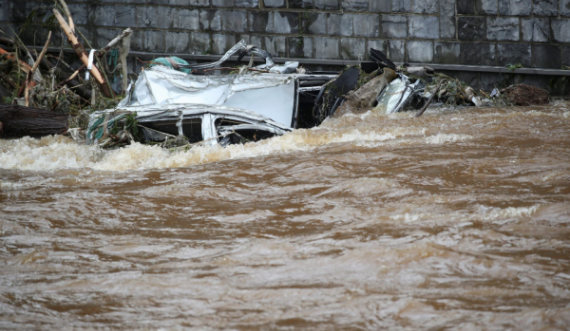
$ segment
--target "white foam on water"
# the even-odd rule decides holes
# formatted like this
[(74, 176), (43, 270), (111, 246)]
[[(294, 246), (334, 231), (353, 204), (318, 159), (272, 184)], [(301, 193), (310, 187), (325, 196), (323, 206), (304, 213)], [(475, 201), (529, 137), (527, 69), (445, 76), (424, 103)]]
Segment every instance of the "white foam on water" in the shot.
[(51, 136), (38, 139), (27, 137), (15, 140), (2, 141), (0, 148), (0, 168), (7, 169), (30, 170), (53, 170), (67, 168), (78, 168), (91, 167), (96, 160), (100, 158), (101, 152), (98, 148), (93, 146), (79, 145), (69, 138), (62, 136)]
[(0, 146), (0, 168), (7, 169), (49, 171), (64, 169), (90, 168), (105, 171), (120, 171), (182, 167), (230, 159), (236, 159), (311, 150), (324, 145), (334, 143), (353, 143), (358, 145), (368, 142), (381, 142), (411, 135), (420, 135), (424, 133), (421, 129), (396, 127), (378, 130), (378, 127), (373, 128), (351, 125), (344, 128), (331, 129), (326, 127), (322, 128), (303, 129), (281, 136), (254, 143), (250, 143), (243, 145), (231, 145), (224, 148), (220, 146), (196, 146), (187, 151), (178, 151), (172, 152), (157, 146), (151, 146), (137, 143), (114, 150), (102, 150), (94, 146), (82, 145), (62, 136), (45, 137), (39, 140), (27, 137), (15, 140), (4, 141)]
[(426, 143), (436, 145), (442, 145), (448, 143), (454, 143), (469, 140), (473, 138), (473, 137), (469, 135), (459, 134), (448, 134), (438, 133), (438, 134), (431, 136), (426, 137), (424, 140)]
[(487, 221), (491, 221), (496, 224), (502, 224), (507, 223), (514, 220), (519, 220), (523, 218), (527, 218), (531, 216), (538, 211), (540, 205), (534, 205), (529, 207), (518, 207), (496, 208), (491, 208), (484, 206), (479, 207), (481, 213), (478, 213), (479, 217)]

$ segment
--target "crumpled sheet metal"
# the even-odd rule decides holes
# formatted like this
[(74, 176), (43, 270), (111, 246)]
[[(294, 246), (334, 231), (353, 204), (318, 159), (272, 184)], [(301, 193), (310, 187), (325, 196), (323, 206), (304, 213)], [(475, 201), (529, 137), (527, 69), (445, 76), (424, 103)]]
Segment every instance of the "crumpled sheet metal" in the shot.
[(175, 103), (180, 104), (196, 104), (223, 105), (246, 109), (268, 117), (284, 125), (291, 127), (295, 104), (295, 75), (286, 75), (267, 73), (262, 74), (254, 73), (223, 75), (188, 75), (163, 66), (156, 66), (151, 69), (143, 71), (139, 77), (133, 89), (118, 106), (126, 106), (158, 105)]
[(406, 75), (399, 74), (399, 78), (394, 79), (379, 95), (377, 99), (378, 104), (373, 110), (385, 112), (387, 114), (395, 113), (400, 111), (407, 105), (418, 88), (420, 87), (421, 81), (419, 80), (412, 84)]
[[(181, 131), (181, 126), (185, 119), (196, 118), (201, 118), (203, 122), (203, 130), (202, 131), (204, 140), (216, 138), (217, 134), (216, 130), (213, 125), (214, 121), (219, 118), (232, 119), (238, 121), (248, 122), (260, 129), (263, 128), (267, 131), (282, 134), (293, 130), (289, 127), (281, 124), (259, 114), (251, 111), (227, 106), (196, 104), (191, 105), (185, 104), (167, 104), (165, 105), (133, 106), (122, 107), (101, 111), (97, 111), (90, 115), (89, 124), (89, 129), (100, 118), (106, 114), (110, 114), (110, 117), (116, 117), (124, 114), (137, 113), (136, 120), (141, 124), (165, 121), (177, 121), (177, 125)], [(87, 140), (88, 145), (93, 143), (93, 135), (88, 135)], [(212, 140), (211, 144), (216, 144), (215, 140)]]

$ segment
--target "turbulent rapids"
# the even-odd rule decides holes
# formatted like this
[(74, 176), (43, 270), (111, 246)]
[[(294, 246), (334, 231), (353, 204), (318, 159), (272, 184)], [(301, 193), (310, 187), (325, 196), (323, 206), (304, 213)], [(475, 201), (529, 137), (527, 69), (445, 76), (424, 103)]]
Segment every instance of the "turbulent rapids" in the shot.
[(114, 151), (80, 144), (61, 136), (0, 141), (0, 329), (149, 329), (330, 330), (334, 329), (567, 330), (570, 324), (570, 102), (556, 102), (549, 106), (459, 109), (431, 109), (418, 119), (407, 113), (384, 115), (370, 112), (327, 119), (320, 127), (295, 131), (255, 143), (226, 146), (200, 146), (179, 152), (137, 143)]

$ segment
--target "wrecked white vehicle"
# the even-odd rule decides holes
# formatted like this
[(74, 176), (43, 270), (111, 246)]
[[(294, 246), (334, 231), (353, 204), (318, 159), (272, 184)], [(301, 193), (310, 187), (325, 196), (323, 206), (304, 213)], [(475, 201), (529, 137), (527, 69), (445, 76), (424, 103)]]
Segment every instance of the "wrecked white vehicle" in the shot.
[[(299, 127), (309, 127), (317, 124), (311, 114), (315, 98), (323, 85), (336, 77), (336, 75), (318, 74), (282, 73), (296, 68), (299, 64), (289, 63), (283, 66), (273, 66), (280, 70), (267, 72), (251, 71), (246, 69), (225, 75), (188, 74), (162, 65), (154, 66), (141, 72), (136, 83), (116, 108), (93, 113), (90, 117), (87, 138), (88, 143), (95, 143), (101, 146), (114, 146), (134, 141), (162, 144), (167, 147), (169, 142), (179, 145), (202, 142), (212, 145), (219, 144), (244, 143), (281, 135)], [(212, 64), (193, 65), (202, 69), (213, 66)], [(236, 51), (233, 47), (224, 57)], [(269, 57), (266, 63), (273, 63)], [(219, 65), (220, 61), (213, 65)]]

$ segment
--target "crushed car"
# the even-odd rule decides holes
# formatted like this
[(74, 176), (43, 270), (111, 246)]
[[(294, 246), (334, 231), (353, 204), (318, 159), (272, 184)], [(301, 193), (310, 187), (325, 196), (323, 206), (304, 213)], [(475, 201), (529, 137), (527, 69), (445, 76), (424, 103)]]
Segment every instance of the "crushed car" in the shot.
[[(289, 132), (295, 128), (319, 125), (318, 120), (312, 116), (313, 101), (323, 85), (338, 76), (330, 73), (297, 73), (298, 63), (287, 63), (281, 66), (274, 65), (270, 55), (248, 46), (242, 41), (225, 54), (220, 61), (206, 64), (187, 65), (174, 62), (172, 66), (155, 65), (141, 72), (135, 84), (129, 88), (127, 95), (116, 108), (93, 113), (90, 117), (87, 141), (104, 147), (120, 145), (130, 141), (168, 145), (174, 143), (195, 143), (204, 142), (212, 145), (219, 144), (223, 145), (256, 141)], [(266, 64), (252, 68), (245, 68), (222, 75), (202, 74), (209, 69), (214, 69), (238, 51), (250, 52), (266, 56)], [(180, 70), (188, 68), (193, 71), (189, 74)]]

